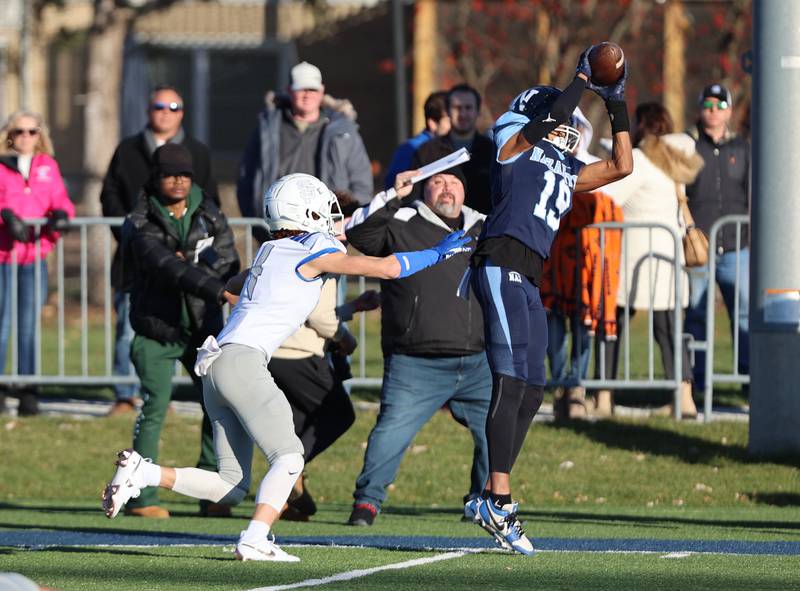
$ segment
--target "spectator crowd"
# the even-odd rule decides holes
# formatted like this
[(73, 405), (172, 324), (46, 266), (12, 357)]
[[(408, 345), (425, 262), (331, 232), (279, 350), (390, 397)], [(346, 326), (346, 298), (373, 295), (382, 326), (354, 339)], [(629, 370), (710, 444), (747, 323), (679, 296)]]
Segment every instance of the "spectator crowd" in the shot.
[[(706, 303), (717, 284), (738, 332), (739, 372), (748, 373), (748, 235), (724, 230), (716, 253), (717, 275), (710, 279), (706, 267), (688, 268), (676, 254), (670, 232), (662, 227), (600, 232), (586, 227), (604, 221), (656, 223), (684, 236), (687, 226), (680, 212), (681, 199), (686, 199), (696, 225), (706, 232), (724, 214), (749, 214), (749, 143), (730, 128), (733, 98), (727, 87), (715, 82), (700, 91), (696, 124), (688, 131), (675, 129), (669, 111), (659, 103), (638, 104), (632, 129), (634, 173), (595, 191), (577, 192), (537, 284), (547, 313), (549, 371), (557, 419), (613, 415), (615, 394), (608, 387), (587, 393), (580, 383), (589, 376), (593, 348), (595, 378), (618, 379), (630, 319), (652, 312), (652, 331), (667, 379), (681, 382), (681, 410), (686, 418), (698, 415), (694, 398), (705, 386), (703, 353), (690, 354), (686, 339), (675, 347), (676, 309), (683, 310), (684, 332), (705, 340)], [(225, 285), (242, 267), (219, 195), (208, 146), (188, 136), (182, 125), (186, 106), (180, 90), (160, 85), (149, 96), (146, 127), (118, 143), (99, 194), (104, 216), (125, 218), (124, 225), (111, 227), (117, 245), (111, 271), (115, 313), (114, 375), (137, 377), (137, 385), (116, 385), (111, 415), (136, 415), (131, 448), (157, 461), (161, 431), (173, 392), (172, 381), (176, 360), (192, 375), (196, 399), (203, 403), (202, 385), (192, 369), (203, 340), (222, 331), (224, 306), (238, 301)], [(399, 280), (381, 280), (381, 293), (367, 292), (346, 304), (344, 279), (326, 278), (317, 306), (300, 329), (274, 352), (268, 369), (291, 405), (296, 435), (303, 444), (306, 465), (341, 437), (356, 419), (347, 388), (347, 358), (358, 346), (346, 323), (355, 312), (381, 308), (381, 346), (384, 363), (379, 415), (368, 439), (362, 467), (354, 483), (351, 525), (372, 525), (381, 510), (405, 452), (420, 428), (442, 408), (469, 431), (473, 441), (472, 468), (463, 483), (465, 504), (481, 495), (490, 472), (486, 428), (492, 389), (480, 304), (473, 293), (464, 298), (456, 294), (471, 257), (458, 253), (448, 265)], [(494, 140), (477, 128), (484, 97), (464, 82), (431, 94), (424, 104), (425, 128), (396, 149), (377, 195), (373, 190), (373, 170), (350, 102), (328, 96), (320, 69), (304, 61), (292, 67), (286, 91), (270, 93), (243, 151), (235, 191), (242, 217), (262, 218), (264, 193), (279, 178), (299, 172), (315, 176), (339, 197), (345, 219), (339, 235), (355, 250), (373, 257), (428, 248), (456, 229), (477, 239), (492, 208), (493, 170), (498, 165)], [(20, 111), (9, 116), (0, 133), (0, 369), (5, 373), (12, 326), (16, 326), (14, 372), (22, 377), (38, 373), (36, 319), (48, 294), (47, 257), (76, 213), (63, 182), (44, 120), (36, 113)], [(409, 184), (415, 170), (463, 147), (472, 155), (467, 163), (434, 175), (401, 198), (394, 189)], [(303, 476), (296, 483), (283, 514), (286, 519), (308, 520), (317, 510)], [(30, 384), (0, 385), (0, 410), (5, 410), (6, 396), (18, 397), (20, 416), (38, 413), (38, 389)], [(168, 518), (151, 486), (125, 507), (126, 514), (149, 518)], [(595, 162), (592, 125), (577, 108), (575, 123), (581, 136), (572, 155), (584, 164)], [(204, 409), (197, 469), (216, 470), (213, 427)], [(199, 512), (209, 517), (230, 515), (227, 504), (200, 501)], [(254, 224), (253, 237), (260, 242), (271, 239), (268, 230)], [(674, 376), (674, 357), (681, 357), (683, 374)], [(682, 297), (675, 298), (676, 272)]]

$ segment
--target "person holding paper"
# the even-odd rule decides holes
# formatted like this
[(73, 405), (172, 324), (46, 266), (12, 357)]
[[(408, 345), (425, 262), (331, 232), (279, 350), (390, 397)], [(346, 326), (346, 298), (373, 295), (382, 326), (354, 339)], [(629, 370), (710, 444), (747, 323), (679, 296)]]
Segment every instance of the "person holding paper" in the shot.
[[(379, 418), (369, 437), (363, 468), (356, 481), (355, 504), (348, 523), (352, 525), (371, 525), (387, 496), (386, 489), (394, 481), (405, 450), (419, 430), (441, 406), (448, 405), (454, 417), (471, 431), (474, 449), (468, 499), (479, 494), (488, 475), (488, 461), (485, 426), (491, 390), (491, 378), (485, 353), (481, 312), (474, 296), (467, 301), (456, 296), (459, 280), (467, 267), (468, 256), (456, 255), (446, 266), (394, 281), (382, 281), (382, 346), (384, 358), (384, 374)], [(463, 205), (466, 185), (461, 169), (456, 166), (428, 177), (423, 184), (424, 199), (405, 206), (394, 195), (425, 174), (419, 170), (406, 171), (397, 176), (394, 190), (378, 193), (370, 204), (356, 211), (347, 227), (346, 235), (350, 244), (366, 255), (383, 256), (396, 250), (415, 250), (429, 247), (454, 230), (462, 230), (474, 238), (480, 234), (485, 216)], [(460, 159), (456, 153), (448, 159), (451, 166), (469, 158), (465, 151)]]

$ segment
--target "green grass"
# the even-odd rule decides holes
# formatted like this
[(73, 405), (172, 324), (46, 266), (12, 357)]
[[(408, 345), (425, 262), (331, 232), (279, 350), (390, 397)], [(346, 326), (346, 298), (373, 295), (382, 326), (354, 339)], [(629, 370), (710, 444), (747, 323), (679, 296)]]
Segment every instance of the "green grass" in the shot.
[[(543, 538), (615, 538), (708, 540), (800, 541), (800, 483), (797, 458), (754, 460), (746, 452), (747, 424), (718, 422), (707, 425), (652, 419), (645, 421), (621, 420), (534, 425), (514, 474), (514, 485), (530, 535)], [(132, 419), (87, 420), (55, 417), (37, 417), (23, 420), (0, 419), (0, 571), (14, 570), (58, 589), (150, 589), (179, 590), (246, 589), (294, 582), (433, 555), (425, 552), (309, 547), (291, 548), (303, 561), (295, 565), (235, 563), (227, 547), (48, 548), (35, 551), (2, 547), (3, 531), (47, 530), (97, 532), (187, 532), (229, 535), (233, 541), (253, 507), (252, 497), (234, 510), (235, 519), (214, 520), (195, 517), (196, 503), (167, 491), (161, 499), (174, 515), (170, 520), (152, 521), (121, 517), (109, 522), (99, 510), (99, 492), (113, 472), (114, 451), (130, 444)], [(491, 589), (788, 589), (800, 587), (800, 557), (712, 555), (693, 555), (680, 559), (663, 558), (660, 554), (543, 553), (533, 559), (495, 554), (470, 555), (409, 569), (388, 571), (360, 579), (323, 586), (327, 589), (474, 589), (477, 584)], [(461, 496), (467, 491), (471, 450), (470, 436), (445, 413), (438, 413), (417, 437), (404, 460), (383, 512), (371, 529), (354, 529), (343, 525), (349, 513), (353, 483), (360, 468), (366, 439), (376, 413), (362, 410), (352, 430), (307, 468), (309, 486), (321, 509), (309, 524), (280, 522), (274, 527), (278, 536), (415, 535), (459, 537), (485, 536), (477, 527), (459, 522)], [(168, 465), (191, 465), (196, 461), (199, 421), (170, 415), (164, 432), (160, 461)], [(257, 482), (267, 465), (257, 456), (254, 467)]]

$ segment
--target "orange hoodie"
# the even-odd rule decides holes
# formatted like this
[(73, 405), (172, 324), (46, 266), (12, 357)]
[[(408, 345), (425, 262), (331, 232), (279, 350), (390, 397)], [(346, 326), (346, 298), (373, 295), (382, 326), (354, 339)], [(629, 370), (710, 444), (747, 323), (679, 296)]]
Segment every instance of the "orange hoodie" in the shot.
[(544, 264), (541, 294), (546, 308), (559, 311), (568, 316), (580, 316), (592, 335), (600, 328), (602, 334), (609, 340), (616, 339), (616, 299), (619, 280), (619, 265), (621, 250), (621, 230), (608, 230), (604, 232), (602, 250), (600, 229), (585, 227), (592, 224), (609, 221), (623, 221), (622, 213), (609, 196), (599, 191), (588, 193), (577, 193), (573, 195), (573, 208), (561, 221), (559, 231), (552, 246), (550, 257)]

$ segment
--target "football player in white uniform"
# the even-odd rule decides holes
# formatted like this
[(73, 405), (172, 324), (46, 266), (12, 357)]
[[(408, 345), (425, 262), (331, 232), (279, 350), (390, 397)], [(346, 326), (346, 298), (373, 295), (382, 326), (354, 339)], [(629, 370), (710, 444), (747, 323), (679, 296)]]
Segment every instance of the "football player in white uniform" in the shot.
[[(342, 216), (336, 197), (321, 181), (307, 174), (292, 174), (277, 180), (264, 194), (264, 216), (273, 238), (261, 246), (250, 269), (228, 281), (228, 291), (241, 296), (221, 334), (207, 338), (198, 355), (194, 371), (203, 378), (205, 404), (213, 426), (219, 472), (155, 465), (131, 449), (119, 451), (115, 476), (103, 491), (103, 509), (108, 517), (113, 519), (129, 499), (137, 497), (145, 486), (160, 486), (188, 496), (232, 505), (241, 502), (250, 487), (250, 472), (254, 442), (265, 455), (271, 466), (258, 487), (255, 512), (247, 528), (242, 532), (236, 547), (237, 560), (299, 561), (278, 547), (269, 533), (304, 466), (302, 444), (295, 434), (290, 405), (266, 368), (272, 352), (301, 326), (317, 304), (325, 274), (361, 275), (385, 279), (405, 277), (470, 248), (465, 246), (471, 239), (456, 231), (427, 250), (394, 254), (386, 257), (348, 256), (342, 243), (336, 239), (336, 223)], [(396, 189), (400, 198), (410, 193), (412, 170), (397, 176)]]

